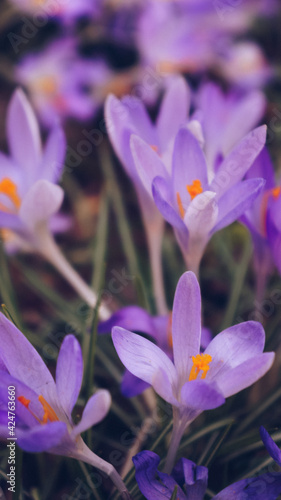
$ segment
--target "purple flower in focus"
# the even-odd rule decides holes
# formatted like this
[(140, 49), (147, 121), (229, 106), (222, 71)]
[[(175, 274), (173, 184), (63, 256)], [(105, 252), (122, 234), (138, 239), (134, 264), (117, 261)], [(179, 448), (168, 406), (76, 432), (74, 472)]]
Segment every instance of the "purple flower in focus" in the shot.
[[(157, 468), (160, 461), (159, 456), (150, 451), (142, 451), (133, 458), (136, 473), (135, 477), (141, 492), (147, 500), (170, 500), (175, 489), (177, 486), (177, 500), (203, 500), (207, 486), (208, 478), (208, 469), (203, 466), (198, 466), (190, 460), (183, 458), (178, 461), (171, 474), (171, 475), (161, 472)], [(224, 489), (212, 498), (215, 500), (242, 500), (246, 499), (265, 500), (276, 500), (281, 491), (281, 474), (267, 473), (256, 477), (244, 479), (233, 484)]]
[[(163, 316), (151, 316), (146, 310), (136, 306), (128, 306), (119, 310), (110, 317), (109, 320), (99, 323), (98, 329), (98, 333), (102, 334), (110, 332), (114, 326), (118, 326), (131, 331), (144, 333), (153, 339), (157, 346), (161, 348), (171, 359), (173, 358), (172, 331), (172, 317), (171, 313)], [(134, 376), (130, 371), (126, 370), (122, 380), (121, 389), (123, 394), (127, 397), (132, 397), (137, 395), (144, 391), (150, 385), (142, 380)], [(203, 327), (201, 334), (200, 352), (205, 349), (212, 339), (211, 331)]]
[(74, 424), (71, 416), (81, 388), (83, 373), (83, 362), (80, 344), (73, 335), (67, 335), (63, 340), (58, 357), (56, 371), (56, 383), (38, 353), (25, 337), (4, 315), (0, 313), (0, 362), (1, 366), (0, 389), (0, 436), (8, 438), (7, 415), (9, 407), (8, 388), (14, 388), (16, 399), (15, 403), (16, 425), (15, 435), (19, 446), (26, 451), (33, 452), (40, 452), (47, 451), (55, 454), (68, 456), (88, 463), (110, 475), (113, 481), (121, 492), (126, 492), (126, 488), (113, 466), (94, 454), (86, 445), (79, 434), (103, 420), (109, 410), (111, 399), (110, 393), (106, 390), (98, 390), (89, 400), (84, 409), (81, 420), (78, 424)]
[(199, 265), (206, 245), (213, 234), (236, 220), (249, 208), (263, 187), (264, 181), (260, 179), (241, 180), (264, 146), (266, 135), (266, 127), (262, 126), (251, 132), (239, 142), (223, 160), (212, 179), (209, 181), (208, 170), (205, 157), (197, 139), (187, 128), (180, 129), (175, 140), (171, 175), (169, 174), (159, 156), (141, 139), (137, 136), (133, 135), (131, 139), (131, 145), (136, 167), (148, 192), (152, 191), (155, 203), (165, 219), (173, 226), (188, 268), (198, 274)]
[(202, 411), (215, 408), (223, 404), (226, 398), (240, 391), (254, 383), (268, 371), (274, 361), (274, 353), (263, 353), (265, 335), (261, 324), (251, 321), (239, 324), (229, 328), (216, 336), (210, 343), (204, 353), (200, 355), (201, 319), (201, 306), (200, 289), (195, 275), (191, 272), (187, 272), (180, 278), (175, 295), (172, 317), (173, 363), (164, 351), (148, 340), (125, 329), (118, 327), (113, 328), (112, 335), (114, 345), (121, 360), (129, 371), (151, 385), (159, 395), (173, 406), (174, 416), (174, 427), (166, 467), (167, 473), (171, 470), (177, 448), (186, 426), (196, 418)]
[(48, 127), (52, 126), (60, 119), (64, 119), (68, 117), (74, 117), (81, 121), (91, 118), (97, 109), (103, 102), (105, 96), (101, 91), (108, 83), (112, 77), (112, 73), (103, 60), (85, 60), (78, 55), (75, 41), (71, 39), (61, 39), (53, 42), (43, 51), (37, 54), (29, 54), (22, 59), (15, 70), (15, 78), (18, 83), (26, 87), (30, 94), (32, 102), (44, 124)]

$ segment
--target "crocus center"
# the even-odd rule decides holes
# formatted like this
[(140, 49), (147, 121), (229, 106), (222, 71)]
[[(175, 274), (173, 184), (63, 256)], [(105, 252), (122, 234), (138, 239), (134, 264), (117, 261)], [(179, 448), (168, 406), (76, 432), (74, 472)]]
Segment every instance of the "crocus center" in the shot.
[(203, 191), (203, 189), (201, 183), (199, 179), (197, 179), (193, 181), (192, 184), (186, 186), (186, 189), (190, 195), (192, 201), (197, 195), (202, 193)]
[(52, 76), (45, 76), (38, 78), (36, 82), (35, 83), (37, 89), (44, 94), (50, 96), (56, 94), (57, 90), (57, 84), (56, 79)]
[(206, 375), (210, 368), (209, 365), (212, 360), (212, 359), (211, 355), (207, 354), (199, 354), (197, 355), (192, 357), (193, 364), (192, 368), (190, 372), (189, 381), (196, 380), (200, 372), (202, 372), (201, 377), (199, 378), (203, 379), (207, 376)]
[(266, 217), (267, 215), (268, 203), (271, 196), (276, 201), (279, 197), (281, 193), (281, 186), (276, 187), (266, 191), (263, 196), (261, 204), (261, 210), (262, 230), (263, 236), (266, 236)]
[(42, 419), (40, 419), (30, 410), (29, 405), (31, 401), (23, 396), (20, 396), (17, 398), (19, 402), (29, 410), (29, 411), (39, 423), (43, 425), (47, 423), (48, 421), (50, 422), (59, 421), (59, 419), (56, 414), (52, 407), (50, 406), (42, 395), (38, 395), (38, 399), (42, 406), (44, 411), (44, 414)]
[[(190, 185), (186, 185), (187, 192), (188, 192), (191, 198), (191, 202), (199, 193), (200, 195), (203, 191), (203, 190), (200, 179), (195, 179)], [(184, 209), (180, 194), (178, 191), (176, 194), (177, 203), (180, 215), (183, 220), (185, 213), (185, 209)]]
[[(20, 207), (21, 203), (21, 200), (18, 194), (17, 187), (16, 185), (11, 179), (7, 178), (3, 178), (0, 182), (0, 194), (2, 194), (9, 198), (17, 212)], [(11, 212), (10, 211), (6, 206), (1, 203), (0, 204), (0, 209), (7, 212)]]

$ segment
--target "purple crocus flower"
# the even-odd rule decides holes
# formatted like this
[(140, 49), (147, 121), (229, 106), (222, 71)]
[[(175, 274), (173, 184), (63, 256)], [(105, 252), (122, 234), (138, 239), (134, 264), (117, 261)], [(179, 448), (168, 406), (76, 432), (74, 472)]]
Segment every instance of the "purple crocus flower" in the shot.
[(161, 104), (158, 116), (155, 124), (152, 123), (142, 101), (134, 97), (126, 96), (120, 101), (112, 95), (108, 97), (105, 106), (105, 114), (108, 133), (116, 153), (133, 183), (137, 193), (147, 237), (156, 302), (159, 314), (165, 314), (168, 310), (165, 302), (161, 263), (161, 251), (163, 231), (163, 219), (152, 198), (151, 190), (148, 191), (143, 180), (143, 176), (140, 176), (136, 168), (130, 147), (130, 137), (134, 133), (145, 141), (150, 149), (155, 151), (155, 157), (160, 160), (153, 165), (153, 172), (159, 166), (160, 170), (156, 174), (161, 175), (162, 171), (170, 168), (174, 140), (179, 127), (186, 123), (189, 109), (189, 90), (183, 78), (177, 77), (167, 81), (167, 89)]
[[(13, 96), (8, 109), (7, 122), (7, 135), (10, 152), (10, 157), (0, 152), (0, 228), (15, 233), (17, 245), (29, 250), (38, 252), (54, 265), (65, 278), (91, 307), (96, 307), (96, 294), (84, 282), (63, 256), (56, 244), (51, 233), (52, 227), (57, 228), (61, 225), (61, 220), (55, 220), (51, 225), (50, 220), (60, 209), (63, 199), (64, 193), (61, 187), (56, 184), (60, 177), (62, 172), (66, 147), (65, 137), (61, 128), (57, 124), (51, 131), (43, 152), (41, 143), (39, 127), (32, 109), (24, 93), (18, 89)], [(102, 304), (100, 311), (102, 319), (107, 319), (109, 315), (107, 308)]]
[(89, 400), (84, 409), (81, 420), (78, 424), (74, 424), (71, 415), (81, 388), (83, 373), (83, 362), (81, 348), (76, 338), (72, 335), (67, 335), (63, 340), (57, 361), (56, 374), (56, 383), (38, 353), (25, 337), (4, 315), (0, 313), (0, 354), (1, 366), (0, 389), (0, 435), (5, 438), (10, 437), (7, 425), (7, 421), (4, 417), (11, 406), (8, 396), (8, 388), (13, 388), (16, 398), (13, 406), (16, 417), (16, 424), (15, 437), (17, 443), (23, 450), (31, 452), (41, 452), (45, 451), (78, 459), (97, 467), (109, 475), (121, 493), (127, 498), (125, 485), (112, 465), (95, 455), (86, 445), (79, 434), (103, 420), (109, 410), (111, 399), (108, 390), (98, 390)]
[[(170, 475), (159, 471), (157, 468), (161, 458), (156, 454), (150, 451), (142, 451), (133, 458), (136, 473), (135, 477), (141, 492), (147, 500), (170, 500), (176, 487), (177, 489), (176, 500), (203, 500), (207, 486), (208, 476), (208, 469), (203, 466), (198, 466), (190, 460), (183, 458), (179, 460)], [(276, 500), (281, 491), (281, 474), (267, 473), (256, 477), (244, 479), (233, 484), (224, 489), (212, 498), (215, 500), (242, 500), (252, 498), (256, 500)]]
[(193, 270), (197, 275), (200, 262), (206, 245), (213, 234), (236, 220), (249, 208), (263, 187), (264, 181), (260, 179), (241, 180), (264, 146), (266, 135), (266, 127), (262, 126), (247, 134), (224, 158), (212, 179), (209, 180), (205, 156), (196, 137), (186, 128), (181, 128), (176, 136), (173, 154), (172, 171), (169, 175), (157, 153), (151, 149), (147, 143), (134, 134), (131, 138), (131, 145), (136, 167), (148, 192), (152, 191), (155, 203), (165, 219), (173, 226), (188, 269)]
[[(261, 426), (260, 429), (260, 435), (263, 442), (267, 450), (270, 455), (279, 466), (281, 467), (281, 451), (269, 434), (263, 426)], [(280, 476), (281, 478), (281, 473)]]
[(52, 126), (58, 121), (72, 116), (80, 120), (85, 120), (91, 118), (104, 99), (103, 88), (112, 79), (112, 73), (103, 60), (86, 60), (78, 55), (75, 40), (67, 38), (55, 41), (38, 54), (29, 54), (21, 60), (15, 70), (15, 78), (17, 82), (27, 88), (30, 94), (32, 102), (44, 124), (48, 127)]
[[(131, 331), (144, 333), (153, 339), (157, 346), (161, 348), (171, 359), (173, 358), (172, 339), (172, 315), (154, 316), (150, 315), (145, 309), (137, 306), (128, 306), (120, 309), (115, 313), (106, 321), (99, 323), (98, 329), (98, 333), (102, 334), (111, 332), (113, 327), (118, 326)], [(137, 395), (144, 391), (150, 385), (139, 378), (134, 376), (130, 371), (126, 370), (124, 374), (121, 386), (122, 393), (127, 397), (132, 397)], [(212, 339), (211, 331), (203, 326), (201, 334), (200, 351), (205, 349)]]
[(215, 408), (223, 404), (226, 398), (242, 390), (255, 382), (268, 371), (274, 361), (274, 353), (263, 353), (265, 334), (261, 324), (251, 321), (239, 324), (225, 330), (212, 340), (203, 354), (200, 354), (201, 320), (201, 302), (199, 285), (195, 275), (191, 272), (187, 272), (180, 279), (176, 290), (172, 315), (173, 363), (166, 353), (150, 341), (125, 329), (118, 327), (113, 328), (112, 335), (114, 345), (121, 360), (129, 371), (151, 385), (159, 395), (173, 406), (174, 420), (174, 426), (165, 470), (170, 473), (178, 446), (185, 429), (202, 411)]
[(78, 18), (85, 16), (100, 14), (101, 0), (77, 0), (73, 1), (67, 0), (11, 0), (20, 10), (28, 12), (32, 15), (45, 18), (45, 17), (58, 19), (67, 23), (71, 22)]

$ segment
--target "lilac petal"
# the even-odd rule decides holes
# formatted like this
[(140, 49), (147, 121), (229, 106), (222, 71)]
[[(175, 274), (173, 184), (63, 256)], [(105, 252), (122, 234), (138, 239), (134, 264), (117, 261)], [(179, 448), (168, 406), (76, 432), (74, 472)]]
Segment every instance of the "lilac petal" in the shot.
[(226, 121), (223, 136), (223, 153), (226, 154), (251, 130), (259, 123), (264, 113), (266, 105), (266, 100), (264, 94), (259, 91), (253, 91), (234, 105), (231, 114), (231, 119)]
[(279, 466), (281, 466), (281, 451), (277, 445), (263, 426), (261, 426), (260, 429), (260, 435), (265, 447), (270, 455)]
[(8, 109), (7, 126), (8, 142), (13, 159), (17, 162), (17, 164), (23, 167), (29, 179), (32, 180), (41, 158), (41, 143), (39, 129), (37, 121), (32, 109), (25, 95), (21, 89), (17, 89), (14, 93)]
[(192, 356), (196, 356), (200, 351), (201, 323), (201, 298), (199, 285), (195, 275), (191, 272), (186, 272), (181, 276), (176, 289), (173, 306), (172, 321), (172, 332), (174, 360), (175, 366), (179, 377), (183, 380), (187, 381), (192, 364)]
[(217, 222), (212, 231), (212, 234), (235, 221), (251, 207), (254, 201), (260, 193), (265, 184), (264, 179), (251, 179), (244, 181), (238, 183), (225, 193), (218, 201), (218, 208), (219, 212)]
[(248, 321), (231, 327), (216, 335), (210, 343), (205, 352), (212, 356), (212, 361), (210, 364), (210, 370), (207, 375), (207, 378), (217, 380), (218, 376), (222, 379), (226, 376), (226, 372), (230, 369), (240, 365), (242, 363), (255, 356), (262, 354), (265, 342), (265, 333), (261, 324), (254, 321)]
[(159, 369), (163, 369), (168, 375), (170, 386), (176, 381), (176, 371), (174, 365), (165, 353), (157, 346), (148, 340), (138, 335), (119, 327), (114, 327), (112, 333), (113, 342), (118, 355), (123, 363), (129, 371), (146, 382), (151, 385), (155, 374)]
[(200, 180), (202, 185), (203, 190), (208, 189), (207, 168), (205, 158), (201, 148), (197, 140), (191, 132), (188, 129), (184, 128), (179, 130), (175, 140), (173, 159), (173, 168), (172, 172), (173, 182), (173, 189), (175, 193), (179, 193), (182, 200), (183, 200), (189, 197), (186, 186), (192, 184), (194, 180)]
[(181, 401), (183, 405), (189, 408), (202, 411), (216, 408), (225, 403), (225, 399), (220, 388), (214, 382), (210, 383), (205, 380), (192, 380), (194, 381), (189, 381), (184, 384), (181, 390)]
[(56, 382), (57, 392), (60, 403), (67, 415), (71, 418), (71, 414), (78, 397), (81, 388), (83, 373), (83, 359), (80, 345), (76, 338), (72, 335), (67, 335), (64, 339), (59, 352), (56, 369)]
[(133, 134), (131, 137), (130, 142), (131, 151), (134, 159), (136, 169), (144, 187), (149, 194), (152, 195), (152, 184), (155, 177), (159, 176), (167, 179), (167, 174), (166, 169), (158, 154), (153, 150), (151, 146), (145, 142), (139, 137)]
[(152, 385), (156, 393), (160, 395), (163, 399), (172, 405), (178, 408), (179, 404), (179, 403), (175, 397), (173, 391), (173, 385), (170, 383), (168, 374), (162, 369), (160, 368), (154, 375), (152, 379)]
[[(154, 452), (148, 451), (142, 451), (132, 458), (135, 468), (135, 477), (141, 492), (147, 500), (170, 500), (174, 490), (177, 485), (176, 481), (170, 476), (167, 474), (161, 473), (156, 469), (161, 459)], [(186, 496), (178, 486), (177, 496), (178, 500), (185, 500)], [(156, 474), (158, 474), (162, 482), (155, 478)]]
[(108, 320), (99, 323), (98, 329), (98, 333), (102, 334), (110, 332), (114, 326), (121, 326), (121, 327), (131, 331), (136, 331), (145, 333), (153, 337), (155, 328), (152, 318), (149, 313), (145, 310), (137, 306), (128, 306), (118, 310), (116, 313), (114, 313)]
[(57, 400), (55, 383), (51, 374), (43, 361), (35, 349), (20, 331), (0, 312), (0, 335), (1, 357), (11, 375), (21, 381), (33, 390), (38, 395), (42, 394), (45, 399), (53, 406), (52, 402)]
[(200, 500), (203, 499), (207, 487), (208, 477), (208, 469), (203, 466), (196, 466), (196, 464), (189, 460), (182, 457), (177, 463), (172, 472), (172, 475), (177, 482), (180, 486), (185, 485), (185, 489), (187, 493), (187, 498)]
[(64, 165), (64, 161), (66, 150), (66, 140), (65, 135), (61, 127), (55, 127), (50, 134), (46, 143), (40, 169), (40, 177), (52, 182), (56, 183), (60, 179)]
[(216, 378), (216, 381), (221, 391), (226, 398), (250, 386), (263, 376), (271, 367), (274, 361), (275, 353), (268, 353), (264, 353), (251, 358), (243, 362), (234, 368), (219, 374)]
[(129, 114), (129, 119), (131, 124), (134, 129), (136, 134), (141, 137), (144, 141), (151, 145), (158, 146), (158, 141), (156, 131), (154, 126), (151, 121), (145, 106), (143, 102), (139, 98), (129, 96), (125, 96), (121, 102), (126, 108)]
[(188, 232), (180, 216), (176, 211), (173, 206), (172, 198), (170, 189), (168, 184), (165, 179), (160, 177), (156, 177), (153, 182), (152, 189), (153, 197), (156, 205), (163, 216), (172, 226), (185, 234), (186, 238), (188, 237)]
[(255, 129), (255, 130), (249, 133), (228, 155), (222, 163), (214, 179), (211, 184), (210, 188), (214, 190), (218, 195), (218, 197), (222, 196), (225, 192), (242, 179), (264, 146), (266, 138), (266, 127), (265, 125)]
[(66, 434), (68, 436), (68, 432), (66, 423), (56, 421), (48, 424), (42, 425), (39, 424), (38, 426), (29, 431), (17, 431), (17, 444), (24, 450), (30, 452), (40, 452), (47, 451), (58, 446), (63, 440)]
[(184, 217), (184, 222), (189, 231), (190, 237), (195, 238), (206, 240), (208, 240), (208, 236), (210, 232), (215, 224), (218, 216), (218, 206), (216, 200), (216, 193), (209, 191), (205, 191), (195, 197), (193, 201), (189, 204)]
[(64, 194), (62, 188), (45, 180), (38, 180), (29, 190), (23, 200), (19, 213), (20, 218), (27, 226), (32, 231), (38, 223), (47, 220), (52, 215), (58, 211), (62, 203)]
[(202, 327), (201, 333), (200, 350), (204, 351), (207, 348), (211, 341), (213, 337), (211, 332), (208, 328), (204, 327)]
[(159, 138), (161, 151), (164, 151), (169, 143), (175, 136), (180, 127), (186, 123), (189, 109), (190, 99), (190, 93), (186, 81), (181, 77), (176, 77), (171, 82), (164, 96), (160, 109), (156, 124)]
[(274, 171), (271, 159), (268, 151), (265, 145), (260, 153), (251, 167), (248, 171), (246, 175), (246, 179), (255, 178), (264, 178), (266, 181), (266, 189), (272, 189), (275, 185), (275, 178)]
[(276, 473), (270, 473), (270, 472), (262, 475), (241, 480), (229, 486), (213, 497), (213, 500), (276, 500), (279, 496), (281, 492), (281, 475)]
[(126, 370), (123, 376), (122, 382), (121, 385), (121, 391), (124, 396), (128, 398), (130, 398), (136, 396), (140, 394), (150, 386), (150, 385), (135, 376), (127, 370)]
[(88, 429), (97, 424), (104, 419), (108, 412), (111, 404), (111, 398), (110, 393), (106, 390), (98, 390), (88, 401), (84, 409), (80, 422), (74, 428), (70, 436), (74, 438), (83, 432)]
[(24, 232), (24, 226), (22, 222), (17, 215), (12, 214), (0, 211), (0, 227), (10, 229), (17, 232)]

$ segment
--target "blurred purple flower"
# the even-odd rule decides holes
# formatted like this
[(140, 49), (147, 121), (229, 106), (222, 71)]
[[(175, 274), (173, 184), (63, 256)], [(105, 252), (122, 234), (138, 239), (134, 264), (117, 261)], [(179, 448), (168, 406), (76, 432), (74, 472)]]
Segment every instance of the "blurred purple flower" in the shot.
[[(183, 458), (178, 461), (171, 474), (171, 475), (161, 472), (157, 468), (160, 461), (159, 456), (150, 451), (142, 451), (133, 458), (136, 473), (135, 477), (141, 492), (147, 500), (170, 500), (177, 486), (177, 500), (203, 500), (207, 486), (208, 476), (208, 469), (203, 466), (198, 466), (190, 460)], [(242, 500), (252, 498), (256, 500), (276, 500), (281, 491), (281, 474), (267, 473), (256, 477), (244, 479), (233, 484), (224, 489), (212, 498), (214, 500)]]
[(102, 0), (25, 0), (10, 0), (14, 5), (18, 7), (21, 11), (25, 11), (34, 16), (42, 18), (49, 18), (56, 19), (68, 23), (85, 16), (92, 16), (100, 14), (101, 10)]
[[(90, 398), (85, 407), (80, 422), (75, 425), (72, 419), (71, 415), (80, 391), (83, 377), (83, 362), (81, 349), (78, 340), (72, 335), (67, 335), (63, 340), (58, 357), (56, 371), (56, 383), (38, 353), (25, 337), (4, 315), (0, 313), (0, 353), (1, 365), (0, 394), (1, 416), (9, 410), (8, 387), (14, 387), (16, 398), (15, 404), (16, 424), (15, 436), (20, 447), (26, 451), (33, 452), (40, 452), (47, 451), (51, 453), (68, 456), (88, 463), (110, 475), (112, 479), (120, 490), (125, 492), (126, 488), (113, 466), (97, 456), (87, 447), (80, 435), (84, 431), (103, 420), (109, 410), (111, 402), (110, 393), (106, 390), (99, 390)], [(0, 417), (0, 435), (5, 438), (9, 437), (7, 426)]]
[[(118, 326), (131, 331), (144, 333), (152, 338), (156, 344), (161, 349), (172, 359), (173, 358), (172, 339), (172, 317), (171, 313), (163, 316), (151, 316), (146, 310), (136, 306), (128, 306), (119, 310), (110, 317), (109, 320), (99, 323), (98, 332), (102, 334), (111, 332), (112, 328)], [(150, 385), (136, 377), (126, 369), (122, 382), (121, 389), (123, 394), (127, 397), (132, 397), (138, 395)], [(205, 350), (212, 339), (211, 331), (203, 327), (201, 334), (200, 351)]]
[(112, 72), (103, 60), (90, 60), (84, 59), (78, 55), (74, 39), (67, 39), (57, 40), (50, 44), (45, 50), (35, 54), (29, 54), (23, 58), (15, 69), (15, 78), (18, 83), (26, 87), (30, 94), (32, 102), (44, 124), (48, 127), (53, 126), (57, 121), (69, 117), (74, 117), (81, 121), (91, 118), (99, 106), (103, 103), (105, 96), (102, 89), (112, 79)]
[[(114, 345), (121, 360), (129, 371), (151, 385), (159, 395), (173, 406), (174, 418), (174, 426), (165, 471), (170, 472), (179, 443), (185, 429), (202, 411), (215, 408), (223, 404), (226, 398), (240, 391), (254, 383), (270, 369), (274, 359), (274, 353), (263, 353), (265, 338), (264, 331), (260, 323), (249, 321), (229, 328), (216, 336), (210, 343), (204, 353), (200, 355), (201, 319), (201, 304), (200, 289), (195, 275), (191, 272), (187, 272), (180, 278), (175, 295), (172, 317), (173, 363), (164, 351), (148, 340), (120, 327), (113, 328), (112, 336)], [(190, 331), (187, 336), (187, 326)]]
[(112, 95), (108, 97), (105, 107), (105, 114), (108, 133), (116, 153), (133, 183), (137, 193), (147, 237), (154, 285), (154, 291), (158, 307), (159, 314), (165, 314), (167, 310), (164, 294), (164, 287), (162, 279), (161, 258), (161, 252), (163, 229), (163, 219), (153, 201), (151, 190), (147, 188), (135, 165), (130, 146), (130, 139), (132, 134), (136, 134), (146, 142), (150, 150), (155, 152), (156, 161), (154, 165), (148, 165), (152, 167), (154, 172), (158, 167), (157, 176), (170, 167), (174, 140), (179, 127), (187, 122), (189, 107), (189, 90), (183, 78), (177, 77), (167, 82), (167, 89), (161, 104), (156, 123), (152, 123), (144, 105), (141, 100), (133, 97), (127, 96), (120, 101)]

